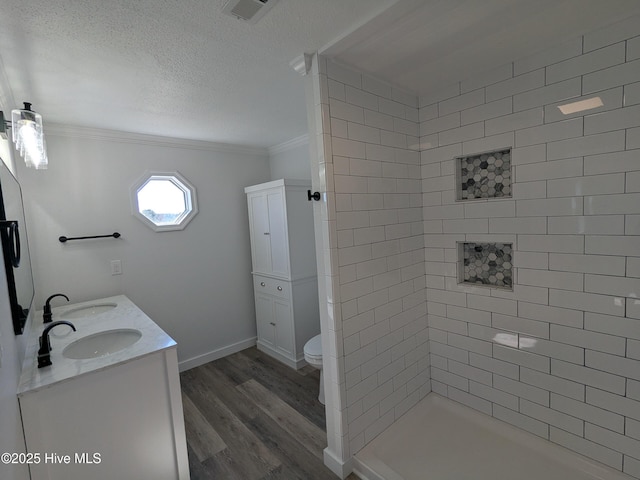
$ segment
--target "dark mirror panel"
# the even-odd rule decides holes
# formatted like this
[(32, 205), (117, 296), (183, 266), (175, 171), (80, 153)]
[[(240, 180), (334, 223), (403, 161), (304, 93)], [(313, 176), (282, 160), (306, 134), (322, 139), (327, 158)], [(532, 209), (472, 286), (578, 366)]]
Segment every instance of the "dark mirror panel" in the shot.
[(15, 335), (23, 333), (24, 327), (34, 296), (34, 288), (24, 212), (21, 189), (17, 180), (0, 158), (0, 236), (7, 279)]

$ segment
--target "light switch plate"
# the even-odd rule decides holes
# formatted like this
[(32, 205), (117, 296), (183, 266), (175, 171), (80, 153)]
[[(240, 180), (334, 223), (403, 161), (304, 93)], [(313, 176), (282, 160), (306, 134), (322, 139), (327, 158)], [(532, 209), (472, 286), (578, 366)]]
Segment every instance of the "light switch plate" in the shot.
[(122, 269), (121, 260), (113, 260), (110, 262), (111, 266), (111, 274), (114, 275), (121, 275), (122, 273)]

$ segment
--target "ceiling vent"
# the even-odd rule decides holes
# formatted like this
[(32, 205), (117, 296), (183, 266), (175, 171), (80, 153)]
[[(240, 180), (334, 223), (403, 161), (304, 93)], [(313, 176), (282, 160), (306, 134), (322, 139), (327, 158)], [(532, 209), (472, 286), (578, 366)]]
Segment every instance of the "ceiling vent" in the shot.
[(278, 0), (228, 0), (224, 6), (222, 11), (226, 14), (251, 24), (255, 24), (259, 20), (270, 10), (277, 1)]

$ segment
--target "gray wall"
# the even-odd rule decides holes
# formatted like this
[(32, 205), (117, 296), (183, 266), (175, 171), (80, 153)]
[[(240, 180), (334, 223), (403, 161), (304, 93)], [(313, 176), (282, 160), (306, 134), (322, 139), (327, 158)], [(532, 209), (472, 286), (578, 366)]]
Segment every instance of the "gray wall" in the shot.
[[(269, 164), (266, 150), (218, 147), (214, 145), (148, 137), (81, 130), (80, 135), (60, 127), (49, 129), (47, 139), (50, 164), (48, 170), (34, 171), (18, 163), (18, 172), (23, 188), (36, 285), (36, 307), (40, 309), (47, 295), (63, 291), (75, 302), (124, 293), (177, 341), (181, 368), (189, 367), (250, 345), (255, 340), (255, 323), (246, 199), (243, 187), (269, 180)], [(147, 171), (178, 171), (197, 188), (199, 212), (183, 231), (155, 233), (131, 214), (130, 186)], [(59, 243), (57, 237), (107, 234), (119, 231), (123, 238)], [(110, 260), (122, 260), (122, 276), (111, 276)]]
[(306, 135), (269, 149), (270, 157), (270, 163), (271, 179), (275, 180), (283, 178), (296, 179), (311, 179), (311, 170), (309, 154), (309, 143)]

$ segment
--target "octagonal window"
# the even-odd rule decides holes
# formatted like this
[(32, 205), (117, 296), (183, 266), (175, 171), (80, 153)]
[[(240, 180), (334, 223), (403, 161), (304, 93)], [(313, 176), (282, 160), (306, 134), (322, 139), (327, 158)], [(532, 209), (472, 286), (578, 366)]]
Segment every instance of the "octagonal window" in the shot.
[(131, 197), (133, 215), (155, 231), (183, 230), (197, 212), (197, 207), (195, 189), (186, 179), (177, 172), (167, 173), (147, 173), (132, 186)]

